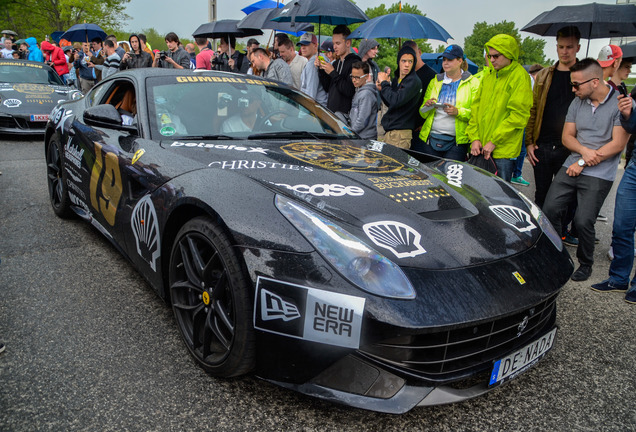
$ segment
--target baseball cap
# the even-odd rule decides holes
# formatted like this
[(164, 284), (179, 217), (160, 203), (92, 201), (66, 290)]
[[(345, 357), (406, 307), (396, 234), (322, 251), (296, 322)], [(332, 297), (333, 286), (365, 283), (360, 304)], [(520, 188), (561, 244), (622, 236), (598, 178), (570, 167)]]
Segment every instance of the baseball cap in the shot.
[(438, 59), (443, 58), (450, 59), (450, 60), (458, 58), (464, 58), (464, 54), (463, 50), (460, 46), (456, 45), (452, 44), (454, 45), (449, 45), (445, 50), (439, 57), (438, 55)]
[(301, 36), (299, 41), (296, 45), (306, 45), (313, 44), (311, 43), (317, 44), (317, 37), (312, 33), (307, 32), (302, 35)]
[(333, 46), (333, 44), (331, 40), (326, 40), (328, 41), (325, 41), (321, 44), (320, 49), (322, 51), (332, 52), (334, 51)]
[(600, 51), (597, 60), (598, 62), (603, 68), (611, 66), (615, 60), (621, 58), (623, 55), (621, 48), (615, 45), (605, 45)]

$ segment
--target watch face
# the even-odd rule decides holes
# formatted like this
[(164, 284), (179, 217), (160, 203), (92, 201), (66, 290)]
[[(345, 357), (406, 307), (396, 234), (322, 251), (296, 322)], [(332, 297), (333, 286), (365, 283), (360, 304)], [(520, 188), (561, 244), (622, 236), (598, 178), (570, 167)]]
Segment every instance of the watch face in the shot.
[(585, 161), (582, 159), (581, 158), (578, 162), (578, 165), (582, 167), (585, 165)]

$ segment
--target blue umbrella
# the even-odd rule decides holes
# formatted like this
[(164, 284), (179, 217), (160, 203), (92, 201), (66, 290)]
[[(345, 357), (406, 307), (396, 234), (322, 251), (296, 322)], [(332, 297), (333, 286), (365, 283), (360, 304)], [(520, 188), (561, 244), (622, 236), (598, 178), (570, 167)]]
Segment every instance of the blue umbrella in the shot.
[(249, 5), (241, 10), (243, 12), (248, 15), (255, 11), (263, 9), (279, 8), (283, 8), (283, 3), (275, 0), (261, 0)]
[(369, 19), (360, 8), (348, 0), (293, 0), (285, 5), (281, 10), (279, 15), (271, 20), (279, 22), (291, 22), (293, 26), (297, 22), (302, 22), (319, 23), (319, 31), (321, 24), (337, 25), (341, 24), (348, 25), (355, 23), (367, 21)]
[(94, 24), (88, 24), (84, 23), (82, 24), (77, 24), (68, 29), (65, 33), (61, 35), (60, 39), (64, 39), (70, 42), (88, 42), (97, 37), (101, 38), (103, 41), (107, 35), (98, 25)]
[(421, 15), (399, 12), (376, 17), (366, 22), (353, 31), (347, 39), (396, 39), (400, 38), (411, 39), (432, 39), (446, 41), (453, 38), (443, 27), (431, 19)]
[[(438, 73), (442, 72), (442, 59), (437, 59), (442, 53), (422, 53), (421, 57), (424, 62), (425, 63)], [(478, 73), (478, 66), (473, 62), (469, 59), (466, 59), (468, 66), (468, 71), (472, 74)]]
[(54, 40), (55, 42), (59, 44), (60, 38), (63, 34), (65, 32), (59, 31), (55, 31), (50, 34), (50, 38)]

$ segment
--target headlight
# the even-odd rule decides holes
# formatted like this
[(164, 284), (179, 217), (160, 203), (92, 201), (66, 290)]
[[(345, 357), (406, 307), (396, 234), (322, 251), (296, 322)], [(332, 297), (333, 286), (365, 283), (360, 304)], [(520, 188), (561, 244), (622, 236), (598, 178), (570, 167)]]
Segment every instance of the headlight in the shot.
[(79, 91), (74, 91), (71, 95), (71, 100), (78, 100), (82, 98), (83, 96), (83, 94)]
[(371, 248), (359, 239), (323, 217), (278, 194), (275, 199), (275, 203), (280, 212), (295, 226), (316, 249), (341, 275), (360, 288), (375, 295), (389, 298), (412, 299), (416, 296), (415, 290), (406, 276), (397, 265)]
[(525, 200), (529, 207), (531, 214), (537, 221), (544, 234), (546, 235), (559, 251), (562, 251), (563, 246), (560, 234), (558, 234), (548, 219), (539, 208), (538, 206), (522, 193), (518, 192), (519, 195)]

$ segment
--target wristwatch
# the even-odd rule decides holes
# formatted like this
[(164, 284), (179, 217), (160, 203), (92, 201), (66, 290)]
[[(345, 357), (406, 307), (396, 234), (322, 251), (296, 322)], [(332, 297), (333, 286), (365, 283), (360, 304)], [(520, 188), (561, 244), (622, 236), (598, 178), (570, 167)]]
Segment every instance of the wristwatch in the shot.
[(584, 158), (583, 160), (582, 158), (578, 160), (578, 164), (580, 167), (584, 167), (586, 164), (584, 160)]

